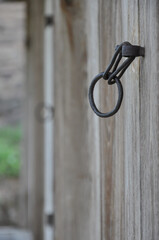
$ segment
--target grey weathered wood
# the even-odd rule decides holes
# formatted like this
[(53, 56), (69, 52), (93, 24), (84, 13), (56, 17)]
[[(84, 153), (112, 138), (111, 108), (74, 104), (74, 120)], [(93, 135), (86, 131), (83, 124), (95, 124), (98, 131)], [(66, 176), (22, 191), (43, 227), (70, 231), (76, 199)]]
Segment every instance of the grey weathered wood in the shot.
[[(124, 124), (124, 182), (124, 188), (125, 186), (124, 194), (124, 198), (125, 212), (124, 217), (125, 221), (124, 228), (124, 235), (125, 239), (140, 239), (141, 234), (140, 221), (140, 117), (139, 84), (140, 79), (139, 72), (139, 58), (136, 58), (127, 71), (125, 75), (124, 86), (125, 97), (124, 100), (124, 113), (123, 117), (125, 121)], [(138, 5), (138, 1), (124, 1), (122, 3), (122, 17), (123, 15), (122, 24), (122, 34), (123, 40), (127, 40), (134, 44), (140, 45), (139, 38), (139, 18), (138, 14), (139, 12)], [(120, 139), (117, 140), (120, 141)]]
[(27, 200), (24, 206), (27, 210), (27, 227), (33, 231), (34, 239), (39, 240), (43, 239), (43, 203), (44, 199), (43, 192), (43, 173), (44, 169), (43, 138), (43, 124), (40, 120), (36, 115), (35, 112), (38, 105), (43, 102), (43, 38), (44, 20), (43, 16), (44, 10), (44, 0), (35, 0), (33, 1), (28, 1), (27, 20), (28, 20), (27, 25), (27, 75), (26, 84), (27, 98), (25, 102), (25, 141), (24, 139), (26, 155), (25, 156), (26, 159), (23, 171), (28, 174), (23, 175), (25, 183), (24, 185), (25, 189), (27, 187), (26, 195), (23, 197)]
[[(102, 206), (101, 210), (102, 228), (102, 239), (109, 239), (114, 238), (113, 233), (113, 191), (113, 162), (112, 160), (114, 136), (114, 128), (115, 124), (114, 122), (114, 118), (108, 118), (107, 120), (103, 119), (100, 120), (101, 139), (100, 143), (101, 149), (101, 190), (102, 202), (101, 200)], [(115, 39), (115, 35), (113, 34), (112, 27), (114, 19), (115, 19), (112, 14), (113, 5), (113, 1), (100, 1), (99, 8), (99, 19), (100, 25), (99, 38), (100, 42), (99, 57), (100, 71), (103, 71), (111, 59), (112, 53), (114, 50)], [(111, 109), (112, 104), (110, 103), (115, 99), (113, 98), (114, 92), (114, 88), (108, 88), (104, 83), (100, 83), (102, 84), (100, 89), (101, 93), (101, 108), (103, 112), (108, 110), (108, 105)], [(105, 15), (104, 9), (109, 9)]]
[(100, 180), (99, 141), (99, 130), (98, 123), (99, 119), (95, 116), (89, 106), (88, 99), (88, 86), (92, 77), (99, 71), (98, 66), (98, 5), (96, 1), (68, 1), (64, 0), (60, 1), (56, 0), (55, 3), (55, 92), (55, 183), (55, 240), (66, 240), (76, 239), (85, 240), (93, 240), (100, 239)]
[(159, 1), (148, 1), (139, 1), (140, 19), (140, 41), (143, 46), (145, 46), (145, 59), (141, 60), (140, 83), (140, 124), (141, 128), (140, 132), (141, 160), (141, 227), (141, 239), (150, 239), (157, 240), (159, 236), (159, 106), (159, 80), (158, 82), (159, 74), (159, 61), (158, 57), (159, 43)]
[[(159, 3), (155, 0), (137, 1), (126, 0), (114, 1), (90, 1), (86, 3), (79, 1), (56, 1), (55, 18), (56, 22), (55, 45), (56, 52), (55, 69), (56, 84), (55, 111), (56, 140), (55, 187), (56, 200), (55, 219), (56, 226), (55, 233), (56, 239), (94, 239), (113, 240), (119, 239), (152, 240), (157, 240), (159, 235), (159, 216), (158, 212), (159, 198), (159, 163), (159, 152), (158, 148), (159, 138), (158, 123), (159, 119), (158, 96), (158, 49)], [(90, 80), (97, 72), (103, 71), (111, 59), (115, 45), (127, 40), (134, 44), (139, 44), (146, 47), (146, 59), (136, 58), (122, 78), (124, 90), (124, 98), (122, 106), (118, 114), (109, 119), (100, 119), (100, 139), (99, 135), (99, 119), (90, 111), (87, 100), (87, 93)], [(106, 111), (113, 106), (117, 94), (115, 86), (109, 86), (103, 81), (96, 93), (96, 98), (102, 110)], [(100, 220), (100, 195), (101, 197), (101, 223)], [(94, 219), (96, 213), (98, 217)]]
[[(88, 100), (88, 92), (86, 98), (88, 106), (87, 114), (88, 124), (88, 134), (86, 131), (86, 136), (87, 140), (89, 157), (89, 166), (91, 174), (92, 181), (91, 186), (92, 190), (91, 197), (91, 205), (87, 204), (90, 208), (90, 217), (89, 215), (90, 229), (91, 233), (87, 232), (88, 236), (87, 239), (92, 239), (96, 240), (101, 238), (101, 177), (100, 173), (101, 169), (100, 154), (100, 142), (99, 123), (99, 119), (94, 113), (90, 107)], [(99, 10), (98, 1), (94, 0), (88, 0), (86, 7), (87, 11), (86, 12), (86, 20), (87, 52), (87, 90), (89, 87), (92, 79), (99, 71), (99, 27), (98, 14)], [(97, 86), (95, 90), (95, 98), (98, 105), (99, 103), (99, 87)], [(84, 201), (88, 201), (87, 197)]]
[[(139, 61), (136, 59), (122, 79), (125, 94), (122, 106), (119, 113), (110, 119), (101, 120), (101, 146), (103, 170), (102, 177), (102, 235), (103, 239), (140, 239), (140, 163), (139, 116)], [(100, 39), (101, 43), (100, 48), (101, 64), (104, 68), (108, 64), (114, 51), (114, 47), (115, 45), (127, 40), (134, 44), (139, 44), (138, 27), (138, 1), (127, 1), (121, 0), (116, 3), (112, 1), (101, 1), (100, 24), (101, 22)], [(107, 96), (104, 90), (102, 97), (102, 105), (110, 106), (113, 99), (114, 92), (112, 92), (111, 87), (108, 85)]]

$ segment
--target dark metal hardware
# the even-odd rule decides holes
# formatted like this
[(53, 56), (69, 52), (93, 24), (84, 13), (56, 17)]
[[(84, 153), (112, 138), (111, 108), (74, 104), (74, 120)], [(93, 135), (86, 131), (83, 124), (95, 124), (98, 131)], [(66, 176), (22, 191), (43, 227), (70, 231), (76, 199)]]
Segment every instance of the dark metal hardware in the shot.
[(45, 16), (45, 26), (50, 26), (54, 24), (54, 17), (51, 15), (47, 15), (49, 16)]
[(46, 224), (51, 225), (51, 226), (54, 225), (54, 214), (52, 213), (48, 214), (45, 215)]
[[(128, 42), (124, 42), (121, 44), (116, 46), (115, 51), (115, 53), (110, 63), (104, 72), (102, 72), (95, 76), (91, 83), (89, 90), (89, 100), (91, 107), (96, 114), (100, 117), (104, 118), (109, 117), (115, 114), (119, 109), (121, 105), (123, 97), (123, 88), (120, 79), (126, 70), (133, 61), (135, 57), (144, 56), (144, 48), (136, 45), (132, 45)], [(107, 113), (103, 113), (99, 111), (95, 104), (93, 92), (94, 92), (94, 88), (96, 84), (100, 79), (108, 80), (108, 84), (111, 85), (116, 83), (118, 88), (118, 99), (115, 108), (111, 111)], [(118, 67), (119, 64), (123, 56), (128, 58)]]

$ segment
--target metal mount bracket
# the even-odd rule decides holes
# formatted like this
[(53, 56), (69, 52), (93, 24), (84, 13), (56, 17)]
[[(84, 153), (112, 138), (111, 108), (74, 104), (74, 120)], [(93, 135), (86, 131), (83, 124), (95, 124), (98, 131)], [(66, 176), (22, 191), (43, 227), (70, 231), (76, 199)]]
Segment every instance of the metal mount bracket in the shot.
[[(140, 56), (144, 57), (145, 53), (145, 48), (141, 47), (142, 46), (133, 45), (128, 42), (124, 42), (119, 45), (116, 46), (114, 55), (110, 63), (104, 72), (100, 73), (94, 77), (91, 83), (89, 90), (89, 99), (90, 105), (93, 110), (99, 117), (106, 118), (111, 116), (115, 114), (119, 109), (121, 105), (123, 97), (123, 88), (120, 79), (126, 70), (134, 60), (136, 57), (140, 57)], [(96, 106), (94, 99), (94, 95), (93, 94), (96, 83), (101, 79), (107, 80), (109, 85), (115, 84), (116, 82), (118, 89), (118, 99), (115, 107), (112, 111), (105, 113), (100, 112)], [(120, 62), (123, 56), (127, 58), (124, 62), (119, 65)]]

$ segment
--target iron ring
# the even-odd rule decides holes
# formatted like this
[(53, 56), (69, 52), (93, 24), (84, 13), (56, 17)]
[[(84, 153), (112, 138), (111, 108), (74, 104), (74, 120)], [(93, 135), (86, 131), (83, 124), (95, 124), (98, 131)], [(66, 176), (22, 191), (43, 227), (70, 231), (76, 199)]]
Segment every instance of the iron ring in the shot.
[(123, 97), (123, 89), (122, 85), (120, 81), (117, 77), (114, 77), (114, 80), (117, 85), (118, 89), (118, 98), (117, 103), (115, 107), (112, 111), (105, 113), (100, 112), (96, 106), (94, 99), (94, 94), (93, 96), (94, 90), (94, 88), (97, 82), (102, 78), (103, 78), (103, 76), (104, 72), (102, 72), (100, 73), (94, 77), (94, 78), (91, 83), (89, 90), (89, 99), (90, 105), (92, 109), (96, 114), (97, 115), (102, 118), (106, 118), (114, 115), (119, 109), (121, 105)]

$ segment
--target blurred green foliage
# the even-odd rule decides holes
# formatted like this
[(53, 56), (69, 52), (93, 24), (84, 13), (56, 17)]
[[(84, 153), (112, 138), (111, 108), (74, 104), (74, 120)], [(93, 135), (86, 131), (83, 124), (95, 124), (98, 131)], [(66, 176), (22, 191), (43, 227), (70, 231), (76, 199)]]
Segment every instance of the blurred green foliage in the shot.
[(21, 126), (18, 126), (14, 127), (6, 127), (0, 128), (0, 177), (17, 177), (19, 176), (20, 164), (20, 144), (22, 135)]

